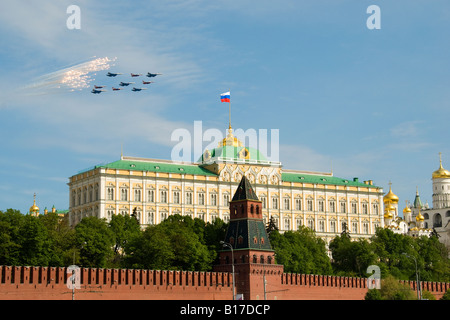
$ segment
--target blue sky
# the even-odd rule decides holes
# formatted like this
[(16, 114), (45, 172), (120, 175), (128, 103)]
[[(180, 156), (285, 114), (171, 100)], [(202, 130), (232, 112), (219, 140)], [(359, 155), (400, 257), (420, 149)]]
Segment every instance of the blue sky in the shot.
[[(39, 207), (68, 209), (68, 178), (84, 168), (119, 159), (122, 143), (124, 155), (150, 158), (169, 159), (174, 144), (170, 134), (177, 128), (192, 129), (194, 121), (202, 121), (203, 128), (226, 129), (228, 124), (228, 105), (219, 101), (219, 94), (231, 89), (233, 128), (280, 129), (280, 159), (285, 168), (329, 172), (332, 163), (334, 176), (372, 181), (387, 191), (390, 181), (403, 209), (405, 200), (413, 201), (417, 185), (422, 198), (431, 204), (431, 173), (439, 167), (438, 152), (442, 152), (444, 168), (450, 168), (450, 152), (448, 127), (450, 92), (450, 3), (445, 0), (426, 1), (334, 0), (312, 1), (196, 1), (35, 1), (15, 0), (1, 5), (0, 22), (0, 211), (11, 207), (27, 213), (36, 192)], [(73, 92), (63, 91), (37, 95), (24, 88), (34, 83), (39, 77), (95, 57), (117, 58), (109, 71), (124, 73), (121, 79), (108, 79), (103, 70), (91, 76), (94, 84), (108, 85), (108, 92), (93, 96), (89, 89)], [(130, 80), (129, 73), (146, 73), (150, 71), (162, 73), (146, 92), (112, 92), (110, 87), (119, 81)], [(69, 30), (66, 25), (68, 5), (77, 4), (81, 10), (81, 30)], [(366, 8), (374, 4), (381, 8), (381, 30), (368, 30)]]

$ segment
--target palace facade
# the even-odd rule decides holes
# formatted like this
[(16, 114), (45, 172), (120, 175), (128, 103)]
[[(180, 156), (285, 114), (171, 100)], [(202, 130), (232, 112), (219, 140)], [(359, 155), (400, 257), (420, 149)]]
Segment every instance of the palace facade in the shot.
[(135, 215), (143, 227), (159, 223), (171, 215), (176, 214), (185, 215), (211, 222), (218, 218), (228, 222), (230, 218), (229, 202), (244, 174), (254, 187), (258, 197), (262, 202), (262, 215), (266, 224), (271, 217), (280, 231), (296, 230), (303, 225), (315, 230), (316, 234), (328, 242), (344, 230), (349, 231), (354, 238), (369, 238), (374, 234), (377, 227), (383, 227), (383, 191), (381, 187), (375, 186), (371, 180), (360, 182), (358, 178), (348, 179), (336, 177), (331, 173), (291, 170), (283, 169), (280, 162), (271, 162), (258, 150), (244, 146), (233, 134), (230, 126), (227, 137), (214, 149), (205, 151), (197, 163), (179, 163), (167, 160), (159, 160), (121, 156), (120, 160), (103, 165), (99, 165), (74, 175), (69, 180), (70, 197), (69, 220), (71, 225), (76, 225), (83, 217), (94, 216), (108, 220), (115, 214)]

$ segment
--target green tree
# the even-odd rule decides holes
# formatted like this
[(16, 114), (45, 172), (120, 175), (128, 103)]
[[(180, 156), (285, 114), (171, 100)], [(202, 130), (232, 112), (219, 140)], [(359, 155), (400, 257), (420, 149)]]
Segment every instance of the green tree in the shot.
[(122, 263), (124, 267), (129, 268), (151, 269), (158, 270), (171, 269), (172, 261), (174, 258), (174, 254), (171, 248), (170, 239), (164, 231), (156, 225), (153, 225), (148, 227), (141, 233), (134, 235), (125, 245), (124, 249), (126, 254), (125, 255)]
[(60, 218), (57, 213), (49, 212), (48, 214), (38, 216), (41, 222), (47, 231), (50, 244), (49, 259), (48, 265), (51, 266), (60, 266), (58, 267), (67, 266), (73, 263), (73, 254), (76, 246), (75, 237), (75, 230), (68, 225), (68, 217)]
[(312, 230), (306, 227), (302, 226), (298, 231), (287, 231), (282, 234), (278, 231), (275, 230), (270, 233), (270, 241), (275, 252), (277, 263), (283, 264), (285, 268), (285, 272), (315, 274), (332, 274), (332, 269), (331, 264), (328, 256), (325, 242), (322, 239), (318, 238)]
[(51, 244), (48, 233), (41, 220), (36, 217), (27, 214), (24, 218), (23, 223), (20, 229), (20, 233), (18, 241), (20, 246), (20, 265), (41, 266), (48, 266), (50, 261)]
[(108, 225), (109, 228), (113, 236), (114, 241), (114, 245), (113, 249), (114, 253), (113, 264), (116, 265), (120, 265), (120, 262), (123, 257), (124, 253), (124, 249), (127, 243), (134, 237), (140, 234), (141, 231), (139, 223), (135, 217), (126, 215), (113, 215)]
[(195, 222), (194, 225), (191, 217), (187, 216), (183, 217), (179, 215), (171, 215), (158, 226), (167, 234), (170, 239), (171, 247), (173, 251), (174, 257), (172, 261), (172, 267), (176, 269), (185, 270), (192, 270), (205, 271), (211, 269), (211, 264), (214, 258), (204, 243), (202, 243), (201, 238), (194, 230)]
[(172, 215), (158, 225), (150, 226), (140, 236), (135, 236), (125, 248), (125, 263), (128, 267), (139, 268), (206, 271), (211, 269), (213, 260), (215, 256), (214, 251), (208, 250), (205, 240), (207, 236), (205, 238), (205, 225), (203, 221), (198, 219), (193, 219), (188, 216)]
[(218, 218), (211, 223), (206, 223), (204, 229), (204, 243), (207, 247), (213, 260), (213, 264), (218, 264), (218, 252), (224, 248), (220, 243), (220, 241), (223, 241), (226, 235), (227, 230), (229, 224)]
[(329, 248), (332, 254), (333, 263), (332, 264), (335, 273), (362, 277), (366, 276), (366, 271), (368, 267), (376, 262), (376, 255), (374, 254), (368, 241), (364, 239), (360, 239), (356, 241), (352, 241), (350, 235), (345, 232), (335, 238), (329, 243)]
[(112, 248), (114, 244), (114, 239), (111, 231), (107, 226), (105, 220), (94, 217), (85, 217), (75, 226), (76, 238), (76, 244), (80, 254), (80, 265), (84, 267), (100, 267), (98, 268), (106, 267), (113, 254)]
[(440, 299), (441, 300), (450, 300), (450, 289), (448, 289)]
[(381, 284), (380, 295), (381, 293), (382, 300), (413, 300), (417, 299), (416, 292), (412, 290), (409, 286), (400, 282), (392, 276), (389, 276), (384, 279), (382, 279)]
[(4, 212), (0, 211), (0, 264), (5, 265), (20, 265), (20, 255), (21, 245), (19, 244), (20, 230), (24, 220), (24, 216), (18, 210), (8, 209)]

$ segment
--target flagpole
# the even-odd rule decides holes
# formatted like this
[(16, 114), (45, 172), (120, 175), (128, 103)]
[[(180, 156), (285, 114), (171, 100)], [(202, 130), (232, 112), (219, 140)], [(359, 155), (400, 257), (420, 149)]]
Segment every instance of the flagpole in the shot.
[(231, 131), (232, 126), (231, 128), (231, 90), (228, 92), (230, 92), (229, 107), (229, 128)]

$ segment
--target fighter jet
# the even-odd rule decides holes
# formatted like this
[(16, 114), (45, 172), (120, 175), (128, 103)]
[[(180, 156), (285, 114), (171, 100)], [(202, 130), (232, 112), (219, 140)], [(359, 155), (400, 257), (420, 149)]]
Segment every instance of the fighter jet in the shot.
[(112, 87), (113, 92), (114, 91), (118, 91), (123, 89), (122, 88), (118, 88)]
[(143, 75), (141, 74), (135, 74), (131, 73), (131, 77), (137, 77)]
[(96, 94), (100, 94), (102, 92), (106, 92), (106, 90), (104, 90), (92, 89), (91, 93)]
[(147, 88), (137, 88), (133, 87), (132, 91), (137, 92), (135, 91), (147, 90)]
[(116, 77), (118, 75), (122, 75), (122, 73), (114, 73), (108, 72), (107, 75), (109, 77)]
[(118, 85), (123, 86), (129, 86), (130, 84), (134, 84), (134, 82), (120, 82), (120, 84)]
[(147, 84), (155, 83), (152, 81), (142, 81), (142, 83), (146, 85)]
[(147, 77), (156, 77), (158, 75), (163, 75), (160, 73), (152, 73), (148, 72), (147, 75)]
[(98, 86), (94, 85), (95, 90), (96, 89), (101, 89), (106, 87), (104, 86)]

